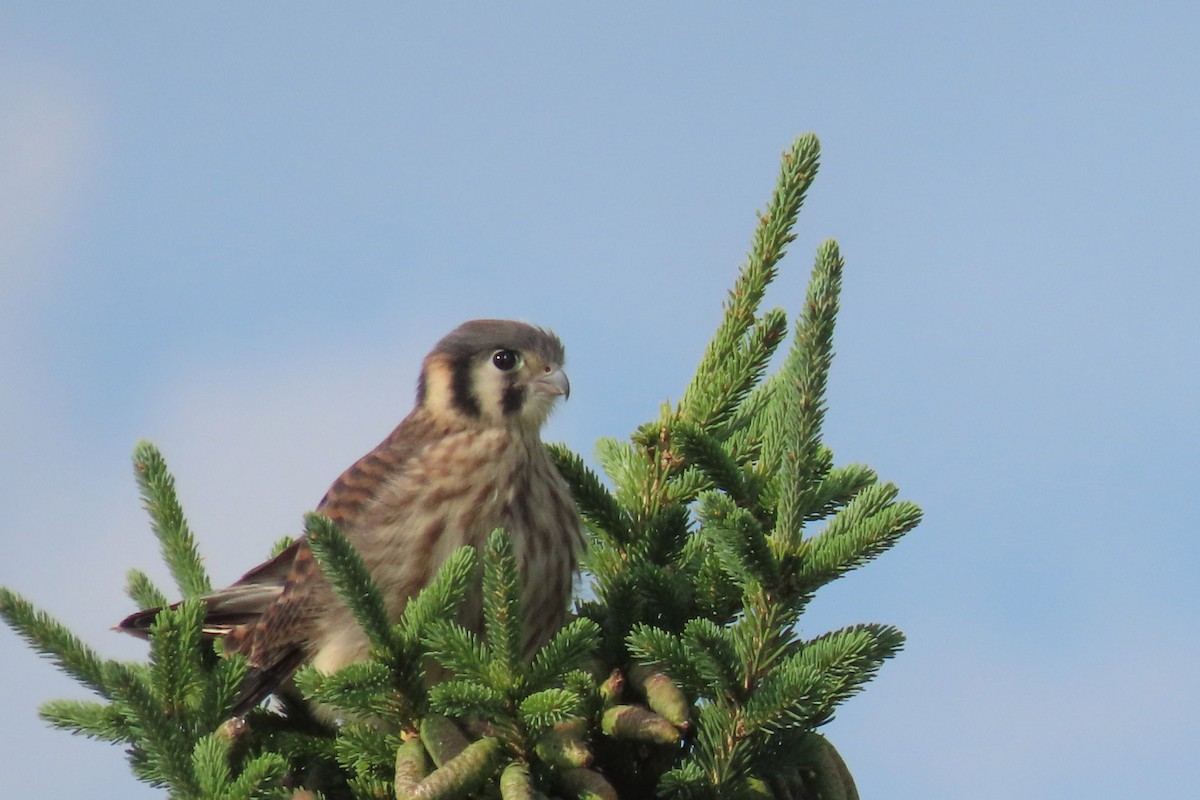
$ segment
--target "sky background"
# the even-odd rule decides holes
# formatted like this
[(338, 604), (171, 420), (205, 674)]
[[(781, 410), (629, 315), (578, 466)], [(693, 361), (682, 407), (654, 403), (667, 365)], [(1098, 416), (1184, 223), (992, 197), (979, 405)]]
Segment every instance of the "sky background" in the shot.
[[(1200, 154), (1200, 13), (1194, 3), (652, 4), (359, 4), (326, 11), (309, 4), (205, 4), (204, 8), (9, 0), (0, 12), (0, 579), (112, 657), (141, 657), (145, 646), (107, 630), (133, 608), (122, 592), (125, 570), (135, 565), (166, 581), (128, 462), (139, 437), (163, 449), (215, 580), (229, 583), (291, 533), (342, 469), (377, 443), (410, 409), (420, 356), (459, 321), (480, 316), (517, 317), (555, 328), (567, 343), (573, 394), (545, 434), (589, 456), (598, 436), (624, 436), (682, 391), (713, 329), (790, 140), (808, 130), (822, 137), (822, 167), (768, 303), (798, 313), (817, 244), (836, 237), (847, 263), (825, 432), (839, 462), (867, 462), (925, 509), (926, 521), (887, 555), (822, 591), (803, 623), (805, 636), (864, 620), (896, 623), (910, 637), (906, 650), (827, 727), (868, 799), (1195, 797), (1198, 702), (1200, 368)], [(161, 796), (133, 781), (119, 749), (48, 729), (35, 717), (42, 700), (84, 694), (3, 628), (0, 639), (0, 748), (12, 797), (137, 798)]]

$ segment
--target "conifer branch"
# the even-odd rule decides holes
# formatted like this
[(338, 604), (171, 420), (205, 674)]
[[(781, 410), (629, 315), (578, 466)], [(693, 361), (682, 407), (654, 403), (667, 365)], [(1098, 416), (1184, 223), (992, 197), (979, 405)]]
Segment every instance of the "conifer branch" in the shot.
[(491, 658), (491, 673), (501, 680), (512, 680), (522, 656), (523, 640), (521, 628), (520, 585), (510, 537), (502, 529), (491, 532), (485, 547), (483, 589), (484, 624)]
[(169, 605), (167, 598), (143, 571), (131, 568), (127, 573), (126, 593), (138, 609), (162, 608)]
[(779, 566), (769, 547), (765, 532), (758, 521), (750, 512), (738, 506), (729, 495), (710, 491), (701, 496), (699, 514), (705, 535), (716, 551), (725, 570), (747, 595), (753, 595), (765, 586), (773, 587), (779, 582)]
[(904, 645), (905, 637), (896, 627), (886, 625), (867, 624), (853, 626), (822, 635), (808, 642), (795, 658), (803, 670), (815, 672), (820, 675), (820, 693), (822, 702), (810, 724), (814, 727), (827, 721), (832, 715), (834, 707), (858, 692), (875, 676), (885, 660), (894, 657)]
[(226, 791), (220, 796), (220, 800), (250, 800), (254, 798), (278, 796), (278, 792), (273, 786), (279, 783), (285, 774), (287, 766), (286, 760), (277, 753), (267, 752), (258, 755), (248, 760), (242, 765), (241, 772), (229, 785)]
[(796, 329), (793, 346), (781, 371), (781, 383), (772, 394), (764, 445), (765, 464), (774, 471), (779, 487), (777, 494), (777, 532), (786, 541), (798, 542), (806, 511), (801, 504), (801, 494), (815, 481), (820, 479), (821, 455), (820, 437), (825, 408), (825, 393), (832, 356), (832, 335), (837, 312), (843, 264), (836, 242), (829, 240), (820, 246), (810, 282), (803, 313)]
[(705, 388), (712, 376), (724, 374), (755, 319), (755, 315), (768, 285), (777, 275), (777, 265), (794, 237), (792, 230), (806, 195), (819, 167), (819, 143), (815, 135), (807, 134), (796, 139), (782, 160), (781, 169), (774, 193), (754, 232), (750, 253), (725, 304), (725, 314), (699, 365), (694, 379), (685, 392), (679, 408), (680, 416), (703, 423), (709, 422), (720, 404), (710, 400), (702, 405), (702, 399), (708, 393)]
[(581, 513), (593, 532), (606, 537), (614, 544), (620, 544), (628, 541), (630, 534), (630, 521), (626, 512), (603, 484), (597, 475), (589, 469), (578, 455), (561, 445), (550, 444), (547, 449), (559, 470), (567, 481)]
[(905, 501), (895, 502), (896, 488), (891, 484), (872, 484), (864, 489), (837, 515), (821, 533), (805, 542), (800, 554), (801, 566), (796, 577), (804, 591), (811, 591), (872, 559), (888, 549), (920, 522), (923, 513), (915, 504)]
[(202, 692), (203, 670), (200, 661), (202, 655), (200, 631), (204, 605), (193, 601), (185, 601), (174, 608), (165, 608), (159, 612), (150, 628), (150, 667), (151, 689), (162, 709), (168, 716), (178, 716), (197, 706)]
[(598, 647), (600, 639), (600, 630), (594, 621), (582, 617), (571, 621), (565, 626), (545, 645), (536, 654), (528, 672), (528, 685), (535, 689), (549, 686), (553, 680), (567, 673), (582, 667)]
[(455, 674), (476, 682), (486, 682), (489, 677), (489, 664), (490, 652), (477, 636), (456, 623), (443, 620), (434, 622), (429, 625), (425, 639), (425, 643), (436, 656), (440, 663)]
[(345, 603), (374, 646), (388, 652), (396, 652), (397, 645), (393, 638), (383, 597), (357, 551), (341, 533), (333, 521), (319, 514), (311, 513), (305, 516), (306, 540), (322, 570), (340, 599)]
[(145, 507), (150, 516), (152, 529), (159, 541), (162, 555), (183, 597), (191, 598), (211, 592), (212, 586), (203, 565), (195, 540), (176, 495), (174, 478), (168, 470), (160, 451), (149, 442), (141, 441), (136, 446), (133, 459), (135, 475)]
[(198, 794), (204, 797), (218, 798), (224, 795), (231, 778), (231, 771), (229, 765), (229, 756), (232, 743), (228, 738), (208, 735), (195, 744), (192, 754), (192, 764), (194, 773), (198, 776)]
[(53, 727), (86, 736), (97, 740), (118, 743), (134, 743), (136, 739), (123, 716), (113, 704), (71, 700), (54, 700), (42, 704), (39, 708), (38, 716)]
[[(678, 422), (670, 428), (671, 441), (688, 464), (694, 465), (707, 479), (707, 488), (712, 487), (720, 490), (744, 506), (754, 506), (756, 493), (741, 466), (725, 449), (719, 440), (694, 426)], [(684, 501), (693, 499), (694, 495), (678, 499)]]
[(677, 684), (694, 695), (709, 694), (713, 687), (718, 671), (704, 661), (678, 637), (660, 629), (639, 622), (629, 634), (628, 645), (631, 652), (644, 663), (655, 665), (668, 673)]
[(874, 470), (862, 464), (851, 464), (843, 467), (835, 467), (827, 471), (824, 478), (818, 483), (801, 492), (797, 501), (798, 506), (805, 511), (804, 521), (809, 522), (825, 518), (842, 508), (855, 498), (861, 491), (877, 482), (878, 478)]
[(392, 680), (391, 673), (387, 666), (375, 661), (350, 664), (331, 674), (322, 673), (311, 667), (302, 668), (294, 677), (297, 687), (305, 697), (330, 705), (346, 712), (366, 718), (374, 716), (386, 717), (396, 713), (397, 709), (389, 696)]
[(399, 623), (393, 630), (403, 645), (405, 657), (411, 662), (419, 660), (418, 646), (435, 621), (452, 619), (456, 617), (475, 573), (476, 551), (471, 547), (461, 547), (451, 553), (426, 586), (406, 604)]
[(139, 743), (130, 752), (131, 763), (135, 771), (151, 785), (171, 787), (174, 791), (186, 797), (196, 797), (199, 791), (191, 757), (193, 745), (189, 741), (189, 732), (165, 711), (143, 672), (123, 665), (112, 665), (110, 682), (113, 688), (114, 700), (128, 717)]
[(596, 444), (596, 457), (605, 472), (615, 484), (614, 496), (621, 506), (632, 511), (633, 520), (640, 520), (650, 515), (652, 508), (657, 499), (644, 496), (643, 489), (652, 482), (651, 467), (634, 446), (611, 437), (601, 437)]
[(4, 587), (0, 587), (0, 617), (37, 652), (50, 658), (61, 670), (101, 696), (108, 697), (109, 693), (106, 678), (106, 662), (60, 623), (46, 613), (37, 609), (21, 596)]
[(228, 719), (230, 712), (239, 698), (242, 685), (247, 672), (247, 661), (245, 656), (229, 654), (219, 659), (207, 674), (202, 687), (203, 697), (200, 706), (201, 716), (204, 728), (214, 728)]

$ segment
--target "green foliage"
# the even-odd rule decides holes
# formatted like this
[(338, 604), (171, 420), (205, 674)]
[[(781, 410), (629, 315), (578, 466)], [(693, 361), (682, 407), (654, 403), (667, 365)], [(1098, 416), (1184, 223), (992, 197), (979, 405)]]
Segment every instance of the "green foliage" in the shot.
[(38, 653), (48, 657), (65, 673), (89, 689), (103, 696), (108, 697), (107, 670), (108, 664), (62, 625), (47, 614), (37, 609), (21, 596), (4, 587), (0, 587), (0, 615)]
[[(361, 558), (332, 521), (314, 513), (306, 517), (305, 536), (319, 567), (372, 643), (371, 659), (326, 675), (304, 666), (272, 703), (230, 720), (248, 671), (244, 658), (220, 656), (200, 630), (209, 582), (162, 457), (151, 444), (138, 443), (134, 469), (160, 548), (184, 601), (159, 613), (151, 628), (148, 664), (103, 660), (57, 622), (8, 589), (0, 589), (0, 614), (36, 650), (98, 695), (98, 701), (50, 701), (40, 711), (50, 725), (125, 747), (136, 776), (178, 798), (287, 797), (298, 787), (333, 798), (545, 797), (857, 798), (852, 778), (834, 747), (816, 731), (903, 646), (903, 634), (886, 624), (856, 625), (805, 640), (796, 627), (815, 590), (883, 553), (920, 521), (921, 511), (864, 465), (838, 465), (822, 434), (843, 263), (836, 242), (822, 243), (787, 352), (772, 375), (767, 373), (787, 335), (788, 315), (781, 309), (760, 310), (818, 166), (820, 148), (814, 136), (801, 136), (784, 155), (777, 189), (759, 219), (749, 254), (725, 303), (723, 317), (682, 397), (623, 441), (604, 437), (595, 449), (604, 478), (564, 446), (547, 448), (575, 494), (590, 540), (583, 566), (591, 589), (572, 619), (530, 659), (525, 652), (520, 577), (508, 534), (496, 530), (479, 552), (465, 547), (450, 555), (427, 587), (395, 618)], [(140, 608), (166, 606), (168, 596), (136, 569), (128, 574), (127, 593)], [(482, 597), (482, 632), (462, 625), (463, 599)]]
[(342, 601), (350, 608), (375, 648), (389, 652), (396, 650), (399, 646), (393, 637), (383, 597), (358, 553), (340, 532), (332, 521), (319, 514), (306, 514), (306, 539), (325, 575)]
[(224, 727), (246, 668), (241, 658), (218, 659), (211, 646), (200, 638), (201, 604), (191, 600), (159, 614), (151, 629), (151, 663), (144, 665), (101, 659), (67, 633), (60, 624), (9, 590), (0, 590), (0, 615), (38, 650), (52, 658), (60, 667), (108, 702), (52, 701), (43, 705), (40, 714), (51, 726), (127, 747), (134, 774), (151, 785), (169, 787), (173, 798), (226, 798), (283, 797), (278, 784), (286, 762), (278, 753), (258, 753), (241, 758), (235, 775), (229, 734)]
[(435, 685), (429, 694), (433, 710), (454, 717), (482, 716), (488, 720), (489, 727), (500, 737), (510, 752), (525, 760), (532, 756), (537, 739), (558, 724), (580, 714), (595, 687), (589, 679), (582, 683), (572, 679), (593, 655), (599, 640), (598, 627), (588, 619), (578, 619), (564, 627), (536, 654), (531, 664), (522, 655), (523, 632), (516, 562), (508, 535), (498, 530), (489, 537), (484, 556), (483, 597), (485, 637), (481, 640), (458, 623), (445, 621), (432, 625), (427, 641), (433, 656), (454, 673), (454, 678)]
[(211, 583), (204, 568), (194, 539), (176, 495), (174, 478), (169, 473), (162, 455), (153, 444), (140, 440), (134, 450), (134, 471), (144, 505), (151, 518), (151, 527), (159, 541), (163, 557), (184, 598), (194, 598), (212, 590)]
[[(600, 760), (623, 796), (658, 794), (699, 797), (784, 796), (788, 786), (816, 786), (828, 777), (807, 763), (832, 764), (830, 758), (802, 761), (796, 744), (830, 719), (837, 704), (859, 690), (902, 645), (903, 635), (886, 625), (855, 626), (805, 642), (794, 631), (803, 610), (817, 588), (879, 555), (919, 522), (921, 512), (865, 466), (837, 466), (821, 438), (843, 263), (837, 243), (822, 243), (789, 349), (777, 374), (765, 376), (772, 356), (785, 337), (786, 317), (781, 310), (758, 311), (819, 162), (816, 138), (802, 136), (785, 156), (776, 193), (760, 218), (751, 252), (725, 305), (725, 314), (682, 400), (636, 431), (630, 443), (602, 439), (595, 453), (613, 488), (560, 454), (559, 464), (582, 498), (590, 535), (588, 565), (595, 601), (581, 604), (580, 612), (600, 625), (603, 643), (601, 671), (640, 663), (662, 669), (695, 705), (698, 713), (671, 757), (643, 756), (635, 746), (609, 745)], [(612, 520), (629, 520), (625, 530), (614, 536)], [(780, 753), (793, 771), (781, 773)]]

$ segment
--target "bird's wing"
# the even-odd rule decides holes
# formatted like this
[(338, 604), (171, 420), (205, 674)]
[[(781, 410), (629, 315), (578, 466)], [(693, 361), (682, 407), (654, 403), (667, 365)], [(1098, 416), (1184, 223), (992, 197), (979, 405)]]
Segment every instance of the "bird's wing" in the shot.
[(363, 523), (364, 513), (378, 496), (381, 486), (397, 479), (408, 470), (413, 462), (436, 436), (432, 422), (419, 409), (411, 413), (377, 446), (344, 471), (331, 486), (316, 508), (317, 512), (325, 515), (338, 524), (343, 533), (352, 538), (354, 525)]
[[(298, 540), (276, 556), (252, 569), (232, 585), (209, 593), (199, 598), (206, 606), (202, 631), (208, 636), (223, 637), (242, 627), (256, 622), (269, 607), (278, 599), (284, 588), (287, 576), (302, 542)], [(115, 629), (147, 639), (150, 627), (161, 608), (151, 608), (134, 613), (119, 622)]]
[[(248, 710), (287, 679), (312, 653), (317, 619), (335, 602), (333, 590), (324, 578), (306, 540), (301, 538), (288, 550), (294, 550), (279, 585), (280, 567), (269, 564), (251, 571), (239, 583), (258, 586), (267, 583), (279, 587), (254, 624), (235, 630), (226, 640), (227, 651), (243, 653), (249, 657), (251, 670), (243, 684), (235, 713)], [(423, 415), (413, 412), (383, 442), (352, 465), (336, 480), (317, 507), (317, 512), (327, 515), (353, 543), (359, 528), (364, 523), (381, 487), (401, 475), (427, 443), (430, 425)]]
[(289, 562), (284, 583), (253, 623), (236, 628), (225, 639), (226, 651), (244, 654), (249, 658), (249, 669), (239, 689), (239, 697), (233, 709), (234, 715), (240, 715), (251, 709), (283, 683), (308, 657), (312, 619), (328, 601), (331, 591), (321, 576), (316, 561), (306, 540), (300, 538), (288, 549), (295, 551)]

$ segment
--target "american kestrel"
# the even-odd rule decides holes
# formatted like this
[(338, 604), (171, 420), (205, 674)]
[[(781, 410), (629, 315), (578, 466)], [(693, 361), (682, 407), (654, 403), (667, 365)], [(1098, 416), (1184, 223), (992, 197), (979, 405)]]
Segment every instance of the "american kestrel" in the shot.
[[(553, 333), (521, 322), (473, 319), (446, 335), (424, 359), (413, 410), (381, 444), (354, 464), (335, 481), (315, 510), (331, 518), (359, 553), (382, 592), (390, 618), (397, 621), (409, 598), (425, 586), (451, 551), (461, 546), (481, 547), (492, 530), (501, 526), (510, 534), (521, 577), (527, 653), (544, 643), (565, 622), (583, 537), (581, 520), (567, 485), (540, 440), (539, 431), (558, 400), (569, 395), (562, 342)], [(235, 714), (256, 705), (306, 662), (327, 673), (369, 657), (369, 639), (323, 576), (305, 539), (300, 537), (276, 557), (252, 569), (233, 585), (206, 595), (205, 633), (225, 638), (225, 651), (247, 655), (251, 669)], [(126, 617), (117, 628), (145, 637), (158, 608)], [(476, 593), (465, 601), (464, 624), (478, 632), (482, 627), (482, 600)]]

